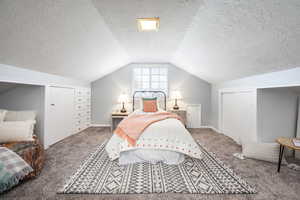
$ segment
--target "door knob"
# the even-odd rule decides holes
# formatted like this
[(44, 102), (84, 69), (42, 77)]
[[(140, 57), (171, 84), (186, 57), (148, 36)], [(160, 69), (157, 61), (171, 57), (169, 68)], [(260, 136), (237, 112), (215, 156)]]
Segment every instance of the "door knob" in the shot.
[(55, 104), (50, 104), (51, 106), (55, 106)]

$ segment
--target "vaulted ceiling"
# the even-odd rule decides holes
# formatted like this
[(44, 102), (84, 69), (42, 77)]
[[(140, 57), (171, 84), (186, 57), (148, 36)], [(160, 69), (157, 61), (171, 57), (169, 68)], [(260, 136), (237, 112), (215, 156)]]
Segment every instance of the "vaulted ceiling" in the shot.
[[(256, 74), (282, 70), (300, 66), (300, 0), (254, 0), (250, 1), (230, 0), (223, 1), (215, 0), (150, 0), (46, 0), (0, 0), (0, 63), (12, 65), (44, 72), (91, 81), (101, 77), (131, 62), (139, 62), (156, 63), (169, 62), (209, 82), (214, 83), (243, 77)], [(156, 32), (137, 32), (136, 19), (142, 17), (160, 17), (160, 30)]]

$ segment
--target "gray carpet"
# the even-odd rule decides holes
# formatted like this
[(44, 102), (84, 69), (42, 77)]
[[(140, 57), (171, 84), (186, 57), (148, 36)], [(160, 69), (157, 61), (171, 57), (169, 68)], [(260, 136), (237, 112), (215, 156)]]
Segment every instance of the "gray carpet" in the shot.
[(194, 138), (199, 139), (210, 151), (215, 152), (218, 157), (251, 185), (255, 187), (259, 194), (251, 195), (216, 195), (194, 194), (173, 194), (169, 193), (165, 194), (119, 195), (101, 195), (59, 194), (56, 193), (64, 184), (67, 179), (74, 173), (81, 163), (89, 154), (95, 150), (98, 145), (111, 136), (110, 128), (91, 128), (76, 135), (70, 137), (52, 146), (46, 151), (47, 157), (46, 163), (41, 175), (37, 178), (26, 182), (20, 185), (8, 192), (0, 196), (0, 199), (24, 199), (28, 200), (39, 199), (118, 199), (127, 200), (131, 199), (144, 200), (160, 199), (173, 200), (181, 199), (185, 200), (190, 199), (196, 200), (197, 199), (223, 199), (230, 200), (241, 199), (245, 200), (254, 199), (266, 199), (270, 200), (277, 199), (279, 200), (284, 199), (299, 199), (300, 193), (300, 172), (291, 170), (283, 166), (279, 175), (276, 171), (276, 164), (261, 161), (249, 160), (239, 160), (233, 157), (232, 153), (241, 151), (241, 147), (232, 140), (225, 136), (206, 129), (196, 129), (190, 130)]

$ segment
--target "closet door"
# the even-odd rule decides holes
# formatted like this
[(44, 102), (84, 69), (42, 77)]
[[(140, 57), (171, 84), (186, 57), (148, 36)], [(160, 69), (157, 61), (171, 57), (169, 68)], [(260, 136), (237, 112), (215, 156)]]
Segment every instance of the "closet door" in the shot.
[(73, 130), (74, 122), (74, 99), (75, 90), (71, 88), (55, 87), (49, 87), (48, 104), (48, 112), (46, 113), (47, 117), (47, 141), (48, 146), (57, 142), (71, 135)]
[(222, 98), (221, 107), (222, 111), (221, 116), (221, 124), (222, 132), (233, 139), (239, 144), (241, 144), (242, 140), (249, 141), (257, 141), (256, 134), (256, 106), (255, 102), (256, 100), (256, 96), (255, 92), (231, 92), (233, 93), (227, 92), (229, 93), (222, 93), (221, 98)]
[(201, 126), (201, 105), (199, 104), (189, 104), (191, 105), (187, 105), (187, 127), (190, 128), (200, 128)]

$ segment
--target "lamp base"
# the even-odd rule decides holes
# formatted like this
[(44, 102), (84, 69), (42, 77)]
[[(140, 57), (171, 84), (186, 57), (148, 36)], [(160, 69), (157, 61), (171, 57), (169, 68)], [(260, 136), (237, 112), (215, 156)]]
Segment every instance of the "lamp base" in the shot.
[(126, 113), (128, 111), (125, 109), (124, 102), (122, 102), (122, 109), (119, 111), (122, 113)]
[(179, 106), (178, 105), (174, 105), (173, 108), (173, 110), (179, 110)]
[(124, 108), (123, 108), (119, 111), (122, 113), (126, 113), (128, 111)]

